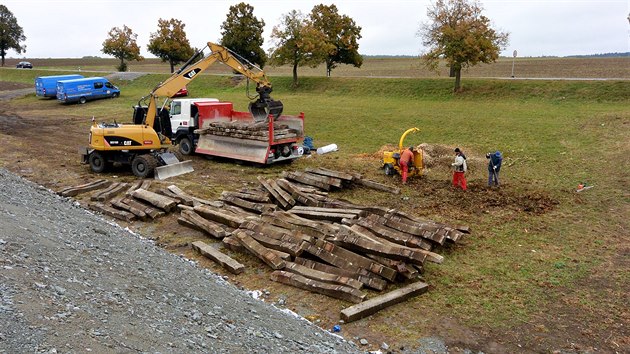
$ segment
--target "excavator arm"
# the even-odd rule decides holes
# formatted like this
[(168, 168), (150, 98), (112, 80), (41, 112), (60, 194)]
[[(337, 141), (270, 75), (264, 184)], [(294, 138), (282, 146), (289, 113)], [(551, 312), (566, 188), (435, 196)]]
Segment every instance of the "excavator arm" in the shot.
[[(141, 100), (149, 99), (146, 117), (144, 123), (152, 127), (157, 116), (158, 104), (159, 97), (171, 97), (178, 91), (196, 78), (211, 65), (218, 61), (230, 67), (234, 70), (244, 75), (247, 79), (255, 82), (257, 95), (254, 101), (250, 102), (249, 109), (256, 121), (263, 121), (271, 115), (275, 120), (282, 113), (283, 107), (282, 103), (271, 98), (272, 87), (264, 72), (250, 63), (250, 66), (258, 70), (254, 71), (237, 59), (236, 54), (225, 47), (208, 41), (207, 47), (199, 51), (192, 57), (177, 71), (173, 75), (163, 82), (157, 85), (149, 95)], [(209, 54), (204, 56), (203, 51), (207, 48), (211, 51)], [(202, 59), (196, 59), (203, 55)]]

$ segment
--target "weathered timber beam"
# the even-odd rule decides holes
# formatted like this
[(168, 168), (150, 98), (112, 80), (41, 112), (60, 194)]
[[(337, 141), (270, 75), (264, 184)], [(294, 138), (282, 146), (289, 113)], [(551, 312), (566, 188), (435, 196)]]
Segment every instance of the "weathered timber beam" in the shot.
[(264, 203), (270, 203), (271, 201), (268, 195), (264, 194), (258, 194), (238, 192), (224, 191), (223, 190), (222, 195), (222, 196), (226, 196), (235, 197), (246, 200), (255, 202)]
[(291, 198), (293, 197), (283, 189), (277, 184), (275, 180), (271, 179), (266, 180), (272, 188), (291, 206), (295, 205), (296, 203), (295, 199)]
[(354, 180), (357, 183), (368, 188), (386, 192), (394, 194), (400, 194), (400, 190), (398, 187), (394, 187), (390, 186), (374, 181), (366, 179), (360, 178), (358, 178)]
[(283, 208), (288, 208), (290, 204), (269, 184), (267, 180), (266, 180), (261, 176), (257, 176), (258, 181), (260, 182), (262, 186), (266, 189), (281, 206)]
[(321, 294), (336, 298), (355, 303), (359, 303), (364, 300), (366, 295), (359, 290), (347, 286), (335, 284), (331, 284), (307, 278), (303, 276), (285, 271), (277, 270), (271, 274), (271, 280), (278, 282)]
[(255, 213), (260, 214), (267, 212), (273, 212), (276, 208), (276, 204), (267, 203), (263, 204), (261, 203), (253, 202), (222, 192), (221, 200), (239, 207), (244, 209)]
[(136, 209), (144, 211), (147, 215), (153, 219), (166, 215), (165, 212), (153, 207), (154, 206), (147, 205), (135, 199), (125, 197), (127, 198), (122, 199), (122, 203), (126, 204)]
[(357, 225), (367, 228), (377, 236), (390, 241), (404, 246), (421, 248), (430, 251), (434, 247), (432, 243), (418, 236), (407, 233), (387, 227), (379, 222), (379, 217), (376, 215), (371, 215), (366, 218), (362, 218), (357, 221)]
[(335, 178), (348, 181), (352, 181), (354, 180), (354, 176), (348, 173), (343, 172), (339, 171), (336, 171), (319, 167), (321, 168), (306, 168), (305, 171), (311, 173)]
[(276, 270), (284, 268), (286, 264), (276, 253), (260, 244), (259, 242), (254, 239), (245, 232), (241, 230), (237, 230), (233, 232), (233, 236), (250, 252), (260, 259), (269, 266), (273, 269)]
[(133, 214), (137, 217), (142, 220), (146, 220), (148, 217), (147, 213), (143, 210), (137, 208), (128, 204), (124, 203), (122, 198), (117, 198), (113, 200), (110, 203), (113, 207), (129, 212)]
[(77, 186), (65, 188), (60, 191), (59, 194), (64, 197), (73, 197), (79, 194), (84, 193), (95, 190), (104, 188), (110, 185), (112, 182), (102, 179), (96, 181)]
[(120, 210), (115, 209), (111, 207), (105, 205), (99, 202), (94, 203), (88, 203), (88, 207), (101, 213), (121, 220), (129, 222), (131, 221), (136, 217), (132, 213)]
[(363, 283), (351, 277), (341, 276), (336, 274), (328, 273), (318, 270), (296, 263), (291, 262), (287, 262), (284, 270), (293, 273), (301, 275), (307, 278), (327, 283), (344, 285), (352, 288), (359, 289), (363, 288)]
[(208, 206), (204, 205), (200, 205), (193, 208), (194, 211), (199, 214), (203, 217), (210, 220), (226, 225), (233, 228), (237, 228), (244, 222), (244, 218), (237, 216), (234, 214), (226, 212), (216, 210)]
[[(388, 280), (393, 282), (396, 276), (396, 271), (393, 269), (385, 266), (375, 261), (346, 249), (342, 247), (323, 240), (317, 240), (312, 244), (328, 253), (333, 254), (361, 268), (363, 268), (373, 273), (381, 276)], [(325, 258), (324, 260), (328, 262)]]
[(289, 255), (295, 257), (299, 256), (303, 250), (300, 245), (289, 241), (284, 241), (276, 239), (269, 237), (264, 234), (247, 230), (246, 232), (253, 238), (264, 246), (270, 249), (280, 251)]
[(242, 228), (261, 233), (269, 237), (277, 240), (291, 242), (296, 244), (300, 244), (304, 241), (311, 243), (314, 239), (313, 237), (291, 229), (287, 229), (266, 223), (261, 220), (247, 220), (240, 224)]
[(316, 179), (310, 178), (303, 173), (295, 172), (283, 172), (282, 177), (304, 184), (322, 189), (329, 191), (331, 187), (331, 185)]
[(424, 293), (428, 290), (428, 284), (421, 282), (416, 282), (407, 286), (367, 300), (362, 303), (346, 308), (341, 311), (341, 319), (348, 323), (368, 316), (388, 307)]
[(215, 222), (202, 217), (194, 211), (183, 210), (181, 213), (181, 217), (185, 219), (191, 223), (196, 226), (197, 229), (215, 238), (220, 239), (226, 236), (226, 232), (221, 226), (221, 225)]
[(295, 210), (291, 209), (290, 213), (306, 218), (317, 220), (325, 220), (335, 222), (341, 222), (341, 220), (345, 218), (352, 219), (356, 218), (357, 216), (356, 214), (352, 214), (331, 212), (322, 212), (303, 210)]
[(315, 199), (310, 196), (306, 193), (303, 192), (299, 189), (293, 184), (285, 179), (279, 179), (275, 182), (281, 187), (292, 194), (291, 196), (295, 201), (308, 206), (320, 206), (320, 203)]
[(230, 271), (231, 273), (235, 274), (239, 274), (243, 272), (246, 267), (235, 260), (224, 254), (220, 252), (204, 242), (200, 241), (192, 242), (192, 248), (194, 249), (206, 257), (211, 259)]
[(361, 274), (350, 270), (328, 265), (301, 257), (296, 257), (294, 262), (310, 268), (324, 272), (356, 279), (369, 288), (380, 291), (384, 290), (387, 286), (387, 282), (381, 278), (371, 275), (372, 274), (362, 269), (364, 274)]
[(177, 206), (178, 202), (173, 199), (150, 191), (142, 189), (138, 189), (132, 192), (132, 196), (137, 199), (143, 200), (163, 210), (168, 213), (175, 209)]

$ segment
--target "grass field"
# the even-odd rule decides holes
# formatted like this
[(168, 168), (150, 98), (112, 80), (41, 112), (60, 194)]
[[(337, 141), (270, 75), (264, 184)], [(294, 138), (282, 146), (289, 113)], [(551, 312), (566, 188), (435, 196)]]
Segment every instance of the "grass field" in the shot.
[[(325, 78), (305, 75), (297, 89), (291, 88), (291, 78), (281, 71), (273, 71), (274, 98), (282, 100), (287, 114), (306, 112), (306, 134), (312, 136), (318, 146), (336, 142), (340, 149), (337, 153), (301, 160), (291, 166), (296, 169), (315, 165), (360, 172), (385, 183), (399, 183), (381, 174), (379, 149), (396, 143), (404, 130), (415, 125), (421, 132), (409, 137), (409, 142), (430, 144), (434, 160), (426, 174), (403, 189), (402, 197), (349, 189), (338, 196), (354, 202), (394, 207), (434, 220), (472, 226), (472, 235), (459, 245), (437, 251), (447, 258), (442, 265), (428, 264), (424, 277), (433, 288), (425, 295), (373, 316), (370, 320), (344, 326), (345, 334), (370, 333), (380, 340), (413, 347), (413, 339), (433, 334), (448, 338), (450, 347), (467, 347), (488, 352), (522, 351), (545, 352), (554, 350), (622, 352), (630, 346), (630, 224), (630, 180), (627, 173), (630, 160), (630, 81), (497, 80), (473, 78), (477, 76), (507, 76), (480, 68), (478, 74), (463, 75), (464, 93), (453, 95), (451, 78), (354, 78), (351, 68), (332, 72), (344, 77)], [(30, 115), (67, 116), (87, 127), (89, 116), (101, 120), (129, 120), (130, 106), (168, 75), (156, 73), (131, 81), (114, 82), (123, 90), (119, 99), (67, 106), (29, 96), (8, 103), (12, 111)], [(566, 69), (567, 77), (630, 77), (628, 58), (588, 63), (577, 59), (549, 60), (532, 77), (547, 77)], [(237, 109), (246, 110), (244, 82), (236, 84), (228, 77), (207, 75), (189, 85), (189, 90), (197, 97), (214, 97), (234, 102)], [(470, 159), (469, 190), (466, 194), (449, 188), (451, 151), (456, 145), (462, 148)], [(486, 152), (498, 149), (505, 154), (500, 190), (486, 190)], [(372, 76), (407, 76), (416, 70), (411, 59), (385, 64), (365, 63)], [(31, 83), (34, 76), (51, 74), (55, 71), (0, 69), (3, 81)], [(223, 164), (219, 166), (238, 174), (243, 181), (253, 180), (258, 170)], [(574, 190), (581, 181), (596, 186), (579, 194)], [(267, 168), (264, 173), (275, 174), (287, 166)], [(502, 71), (511, 66), (511, 60), (502, 64)], [(339, 302), (322, 304), (337, 309)], [(66, 69), (65, 64), (49, 68)], [(535, 65), (533, 58), (526, 65)]]

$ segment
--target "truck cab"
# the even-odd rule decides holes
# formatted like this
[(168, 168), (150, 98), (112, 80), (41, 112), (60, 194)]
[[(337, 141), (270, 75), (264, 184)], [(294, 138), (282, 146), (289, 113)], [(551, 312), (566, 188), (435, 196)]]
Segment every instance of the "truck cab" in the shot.
[(172, 140), (176, 143), (180, 145), (180, 152), (185, 155), (189, 155), (193, 152), (197, 137), (194, 135), (194, 130), (199, 128), (198, 115), (198, 109), (195, 103), (206, 102), (219, 102), (219, 100), (214, 98), (184, 98), (180, 99), (175, 99), (171, 101), (169, 112), (170, 123), (172, 132)]

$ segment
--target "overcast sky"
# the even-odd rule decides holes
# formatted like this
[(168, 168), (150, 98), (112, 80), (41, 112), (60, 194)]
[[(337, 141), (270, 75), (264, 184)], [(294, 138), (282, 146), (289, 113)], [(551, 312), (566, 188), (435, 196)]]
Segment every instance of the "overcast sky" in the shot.
[[(16, 17), (26, 36), (27, 52), (21, 56), (10, 50), (7, 57), (48, 58), (64, 58), (90, 56), (104, 56), (101, 51), (102, 44), (111, 28), (126, 25), (138, 35), (137, 41), (145, 57), (152, 57), (146, 49), (151, 32), (157, 32), (158, 18), (182, 20), (185, 24), (185, 30), (192, 46), (202, 48), (207, 41), (219, 42), (221, 26), (231, 6), (241, 1), (158, 0), (0, 0)], [(495, 29), (510, 33), (510, 40), (502, 55), (509, 56), (517, 49), (518, 56), (560, 56), (630, 51), (630, 0), (481, 0), (485, 15), (491, 19)], [(251, 0), (246, 2), (254, 7), (254, 15), (266, 23), (263, 34), (266, 40), (264, 48), (270, 48), (269, 34), (283, 14), (295, 9), (307, 14), (317, 4), (336, 4), (340, 13), (351, 17), (362, 29), (358, 52), (369, 55), (420, 55), (423, 51), (420, 38), (416, 35), (422, 23), (428, 21), (426, 14), (430, 0), (349, 0), (327, 1)]]

